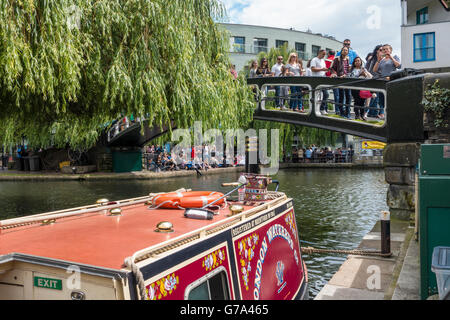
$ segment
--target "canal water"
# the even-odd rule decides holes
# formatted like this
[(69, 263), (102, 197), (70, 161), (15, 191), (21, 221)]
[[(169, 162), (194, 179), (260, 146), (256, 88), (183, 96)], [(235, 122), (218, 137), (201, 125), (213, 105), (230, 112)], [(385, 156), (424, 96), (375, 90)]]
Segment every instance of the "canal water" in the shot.
[[(319, 248), (340, 249), (353, 249), (357, 247), (366, 233), (369, 232), (379, 217), (380, 212), (388, 209), (386, 202), (387, 185), (384, 179), (384, 171), (379, 169), (356, 170), (352, 169), (289, 169), (280, 171), (274, 178), (280, 180), (280, 190), (294, 199), (295, 209), (302, 245)], [(0, 220), (15, 217), (52, 211), (95, 203), (98, 198), (117, 200), (143, 196), (151, 192), (173, 191), (182, 187), (198, 190), (213, 190), (226, 191), (230, 189), (222, 188), (220, 183), (238, 181), (238, 172), (198, 177), (183, 177), (143, 181), (144, 180), (120, 180), (80, 182), (71, 181), (57, 182), (0, 182)], [(309, 272), (310, 296), (314, 298), (346, 259), (346, 255), (324, 254), (304, 255)]]

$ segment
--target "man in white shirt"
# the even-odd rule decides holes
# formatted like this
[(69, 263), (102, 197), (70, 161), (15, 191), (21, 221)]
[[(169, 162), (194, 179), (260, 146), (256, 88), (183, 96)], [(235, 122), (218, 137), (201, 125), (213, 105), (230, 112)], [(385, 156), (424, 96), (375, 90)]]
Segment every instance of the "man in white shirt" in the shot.
[[(274, 65), (273, 66), (271, 70), (272, 76), (277, 77), (279, 77), (282, 71), (283, 63), (283, 58), (282, 56), (278, 56), (277, 59), (277, 63)], [(280, 88), (280, 86), (275, 86), (275, 95), (276, 95), (275, 99), (276, 107), (279, 108), (281, 107)]]
[[(326, 77), (326, 72), (329, 71), (326, 67), (325, 57), (326, 55), (326, 50), (321, 49), (318, 54), (318, 56), (312, 59), (311, 62), (311, 66), (312, 76), (321, 77)], [(327, 111), (327, 101), (329, 97), (329, 95), (328, 90), (322, 90), (322, 100), (320, 108), (320, 113), (323, 115), (328, 114)]]

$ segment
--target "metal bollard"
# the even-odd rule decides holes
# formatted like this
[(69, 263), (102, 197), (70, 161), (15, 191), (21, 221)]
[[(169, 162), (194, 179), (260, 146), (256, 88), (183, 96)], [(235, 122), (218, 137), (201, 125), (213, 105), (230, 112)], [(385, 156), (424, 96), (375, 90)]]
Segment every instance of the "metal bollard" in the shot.
[(386, 254), (391, 252), (390, 237), (390, 212), (384, 211), (383, 211), (380, 218), (381, 222), (381, 252), (382, 254)]

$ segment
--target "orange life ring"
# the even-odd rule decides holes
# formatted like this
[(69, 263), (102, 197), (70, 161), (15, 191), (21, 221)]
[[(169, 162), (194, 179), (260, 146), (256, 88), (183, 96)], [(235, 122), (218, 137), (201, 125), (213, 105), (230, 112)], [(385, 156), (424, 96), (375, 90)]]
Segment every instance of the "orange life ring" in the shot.
[[(215, 201), (225, 195), (219, 192), (207, 191), (190, 191), (188, 192), (174, 192), (162, 194), (155, 196), (152, 200), (152, 207), (157, 208), (167, 208), (171, 209), (188, 208), (200, 208)], [(222, 199), (215, 203), (215, 204), (219, 205), (224, 203), (225, 199)]]

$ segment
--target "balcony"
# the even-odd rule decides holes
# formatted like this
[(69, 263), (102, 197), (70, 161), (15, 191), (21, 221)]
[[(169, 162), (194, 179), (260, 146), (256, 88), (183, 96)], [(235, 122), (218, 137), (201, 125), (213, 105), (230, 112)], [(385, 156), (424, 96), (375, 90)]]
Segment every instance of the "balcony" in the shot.
[(302, 61), (309, 60), (311, 59), (311, 55), (305, 52), (301, 51), (296, 51), (299, 58), (300, 59), (304, 60)]
[(257, 54), (261, 52), (268, 52), (269, 50), (269, 48), (265, 46), (258, 46), (242, 44), (236, 44), (236, 43), (232, 45), (230, 52), (233, 53), (252, 54)]
[[(231, 53), (246, 54), (258, 55), (260, 52), (265, 52), (267, 53), (272, 49), (266, 46), (260, 46), (241, 44), (233, 44), (230, 51)], [(311, 54), (307, 52), (300, 51), (296, 51), (298, 55), (298, 57), (304, 61), (307, 60), (311, 59)]]

